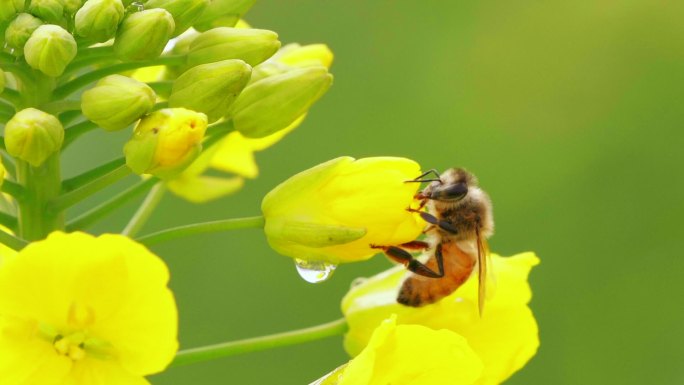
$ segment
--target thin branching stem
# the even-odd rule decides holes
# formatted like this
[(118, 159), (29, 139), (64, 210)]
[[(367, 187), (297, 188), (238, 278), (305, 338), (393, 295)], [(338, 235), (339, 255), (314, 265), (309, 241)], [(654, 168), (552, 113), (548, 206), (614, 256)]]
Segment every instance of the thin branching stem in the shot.
[(143, 227), (151, 215), (162, 199), (166, 189), (163, 182), (159, 181), (150, 191), (140, 206), (122, 232), (122, 234), (133, 238)]
[(180, 238), (198, 234), (209, 233), (222, 232), (240, 229), (253, 228), (263, 228), (265, 221), (263, 216), (255, 216), (254, 217), (236, 218), (221, 220), (198, 223), (180, 226), (163, 230), (142, 236), (137, 238), (137, 241), (149, 246), (161, 242)]
[(131, 174), (131, 170), (125, 164), (91, 181), (61, 195), (50, 202), (47, 208), (53, 212), (60, 212), (74, 205), (87, 198), (93, 194), (117, 182)]
[(307, 328), (259, 337), (223, 343), (179, 351), (170, 366), (173, 367), (185, 365), (212, 360), (225, 357), (288, 346), (305, 343), (343, 334), (349, 329), (345, 319), (343, 318), (328, 323)]
[(28, 243), (27, 241), (5, 231), (0, 229), (0, 243), (5, 245), (14, 250), (18, 251), (25, 247)]
[(126, 203), (131, 199), (147, 190), (159, 181), (154, 178), (149, 178), (151, 179), (142, 180), (108, 200), (98, 205), (70, 221), (66, 225), (66, 230), (71, 231), (80, 230), (86, 228), (120, 207)]

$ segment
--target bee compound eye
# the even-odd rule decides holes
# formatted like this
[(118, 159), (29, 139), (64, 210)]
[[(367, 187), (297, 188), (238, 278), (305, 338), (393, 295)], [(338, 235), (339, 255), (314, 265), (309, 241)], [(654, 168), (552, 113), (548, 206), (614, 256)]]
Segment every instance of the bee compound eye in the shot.
[(465, 183), (461, 182), (447, 186), (439, 191), (439, 195), (438, 199), (451, 200), (458, 200), (462, 199), (466, 195), (468, 191), (468, 187)]

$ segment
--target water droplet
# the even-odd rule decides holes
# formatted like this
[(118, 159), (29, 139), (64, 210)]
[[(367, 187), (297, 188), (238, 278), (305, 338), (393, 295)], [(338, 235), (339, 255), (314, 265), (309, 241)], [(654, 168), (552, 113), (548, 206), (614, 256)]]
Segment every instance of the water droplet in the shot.
[(310, 283), (320, 283), (330, 278), (337, 266), (323, 261), (308, 261), (299, 259), (295, 259), (296, 269), (300, 276), (306, 281)]
[(139, 1), (135, 1), (131, 3), (127, 9), (128, 12), (140, 12), (144, 10), (145, 8), (143, 3)]
[(365, 283), (367, 280), (368, 282), (368, 278), (364, 277), (357, 277), (351, 282), (350, 287), (350, 288), (354, 288)]

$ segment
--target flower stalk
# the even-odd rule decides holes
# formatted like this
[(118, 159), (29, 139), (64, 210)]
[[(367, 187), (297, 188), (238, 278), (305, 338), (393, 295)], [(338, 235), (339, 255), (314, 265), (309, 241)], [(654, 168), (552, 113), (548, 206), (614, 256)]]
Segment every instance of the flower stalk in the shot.
[(307, 328), (280, 333), (259, 337), (229, 342), (189, 349), (179, 351), (169, 367), (175, 367), (237, 355), (305, 343), (344, 334), (348, 328), (346, 321), (342, 318), (331, 322)]

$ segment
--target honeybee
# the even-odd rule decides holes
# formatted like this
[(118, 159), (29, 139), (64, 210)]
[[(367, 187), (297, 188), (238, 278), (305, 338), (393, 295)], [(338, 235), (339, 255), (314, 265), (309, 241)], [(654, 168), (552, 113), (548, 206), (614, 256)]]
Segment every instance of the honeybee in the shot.
[[(423, 232), (428, 236), (428, 242), (417, 240), (397, 246), (370, 246), (383, 250), (388, 257), (397, 262), (404, 264), (408, 270), (414, 273), (405, 279), (398, 294), (397, 302), (409, 306), (418, 307), (433, 303), (450, 294), (467, 281), (477, 266), (478, 276), (479, 310), (482, 314), (486, 294), (487, 260), (488, 248), (486, 239), (493, 234), (494, 226), (491, 201), (488, 195), (480, 188), (476, 177), (462, 168), (450, 168), (440, 175), (433, 169), (406, 183), (430, 183), (414, 197), (421, 202), (418, 209), (407, 209), (418, 214), (429, 224)], [(408, 250), (417, 250), (430, 251), (429, 258), (425, 264), (414, 258)], [(427, 211), (421, 211), (422, 207), (427, 207)]]

